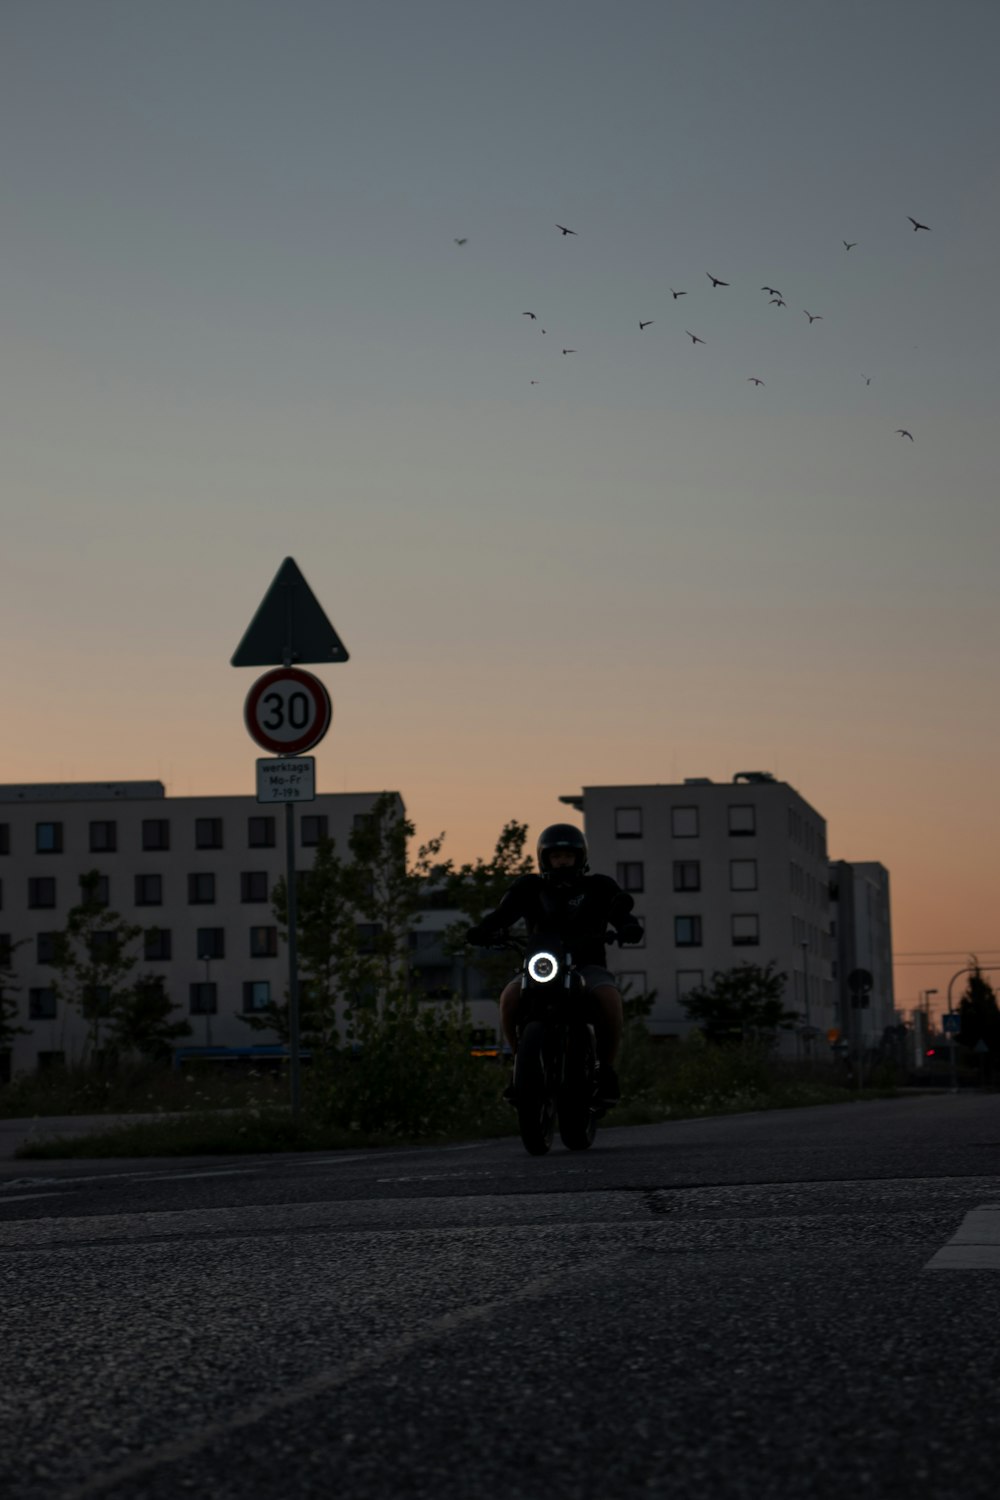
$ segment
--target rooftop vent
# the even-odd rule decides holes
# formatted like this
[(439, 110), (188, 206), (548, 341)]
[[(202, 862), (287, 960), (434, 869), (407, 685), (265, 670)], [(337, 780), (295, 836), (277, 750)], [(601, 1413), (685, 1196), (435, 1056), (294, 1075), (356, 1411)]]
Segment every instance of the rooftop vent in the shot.
[(733, 777), (733, 782), (762, 783), (772, 783), (776, 780), (772, 773), (761, 771), (746, 771), (737, 773)]
[(684, 784), (694, 786), (709, 785), (713, 784), (711, 778), (703, 777), (690, 777), (684, 779)]

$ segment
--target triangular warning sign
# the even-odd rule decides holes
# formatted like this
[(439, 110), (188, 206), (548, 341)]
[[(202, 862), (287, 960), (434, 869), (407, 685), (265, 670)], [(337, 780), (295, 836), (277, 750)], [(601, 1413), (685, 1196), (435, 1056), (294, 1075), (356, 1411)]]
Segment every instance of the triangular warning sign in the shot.
[(284, 560), (231, 659), (231, 665), (239, 667), (348, 661), (349, 654), (293, 559), (289, 557)]

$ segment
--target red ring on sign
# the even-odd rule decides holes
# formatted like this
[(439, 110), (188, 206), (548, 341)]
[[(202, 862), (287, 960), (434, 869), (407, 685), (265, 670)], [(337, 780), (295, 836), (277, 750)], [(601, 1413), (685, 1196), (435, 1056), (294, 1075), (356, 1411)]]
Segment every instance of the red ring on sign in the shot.
[[(245, 701), (244, 718), (247, 731), (259, 746), (276, 754), (293, 755), (300, 754), (318, 744), (328, 731), (332, 718), (332, 704), (326, 686), (312, 674), (293, 667), (281, 667), (267, 673), (255, 682)], [(265, 693), (277, 684), (292, 684), (302, 689), (313, 702), (314, 716), (311, 725), (295, 738), (277, 738), (258, 720), (258, 711)]]

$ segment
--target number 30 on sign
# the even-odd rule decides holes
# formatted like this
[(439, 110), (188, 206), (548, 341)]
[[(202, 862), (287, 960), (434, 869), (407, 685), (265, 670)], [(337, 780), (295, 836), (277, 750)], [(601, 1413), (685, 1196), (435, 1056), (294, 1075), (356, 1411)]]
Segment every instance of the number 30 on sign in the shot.
[(332, 704), (325, 685), (312, 674), (293, 667), (281, 667), (267, 673), (256, 681), (248, 694), (244, 708), (245, 723), (249, 733), (258, 745), (277, 754), (297, 755), (315, 746), (326, 734), (332, 718)]

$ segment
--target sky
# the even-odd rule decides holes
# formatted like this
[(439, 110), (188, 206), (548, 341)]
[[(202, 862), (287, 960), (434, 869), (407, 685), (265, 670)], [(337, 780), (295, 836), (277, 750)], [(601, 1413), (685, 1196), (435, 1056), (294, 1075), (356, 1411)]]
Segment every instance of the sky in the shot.
[(243, 726), (242, 704), (257, 674), (229, 660), (284, 557), (293, 556), (351, 654), (347, 663), (317, 668), (333, 696), (334, 726), (316, 752), (320, 791), (399, 789), (421, 839), (441, 833), (454, 860), (487, 856), (508, 819), (539, 829), (569, 815), (557, 799), (586, 785), (656, 783), (766, 769), (790, 783), (826, 818), (832, 858), (882, 861), (892, 879), (897, 1005), (940, 991), (971, 952), (1000, 966), (994, 859), (998, 841), (996, 643), (1000, 176), (999, 7), (984, 0), (319, 0), (4, 0), (0, 98), (0, 482), (4, 719), (0, 781), (162, 779), (171, 795), (252, 792), (256, 751)]

